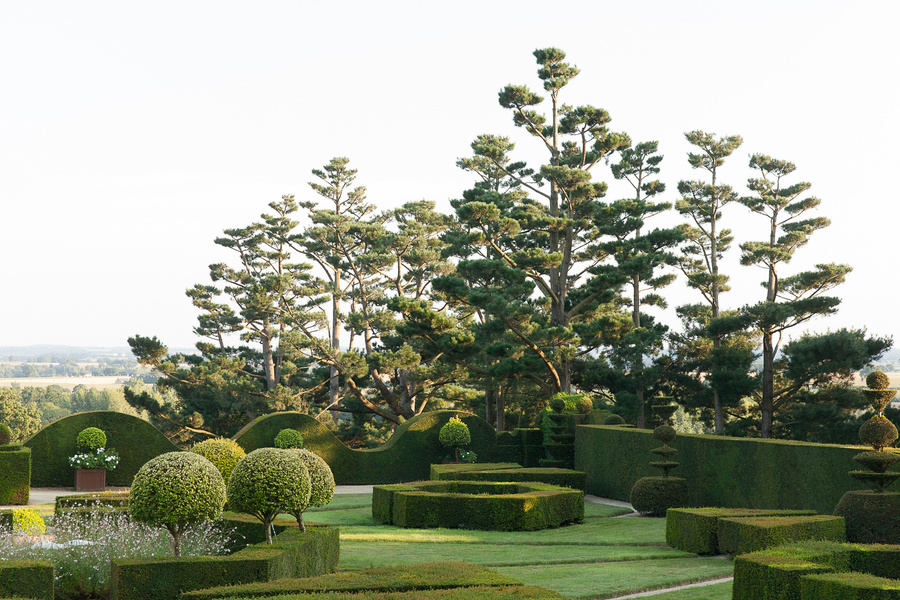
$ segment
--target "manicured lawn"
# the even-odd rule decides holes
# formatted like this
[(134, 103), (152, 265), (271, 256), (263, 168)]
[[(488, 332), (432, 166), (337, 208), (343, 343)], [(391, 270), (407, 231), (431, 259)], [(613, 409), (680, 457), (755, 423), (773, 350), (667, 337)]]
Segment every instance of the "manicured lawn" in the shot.
[[(580, 599), (605, 598), (732, 576), (733, 562), (720, 558), (700, 557), (665, 546), (665, 519), (611, 518), (628, 510), (586, 502), (584, 524), (532, 532), (496, 532), (447, 529), (404, 529), (378, 524), (371, 518), (371, 494), (336, 495), (334, 502), (323, 510), (310, 510), (306, 516), (309, 521), (341, 526), (341, 555), (339, 571), (348, 571), (440, 560), (461, 560), (492, 568), (526, 584), (548, 588), (568, 597)], [(658, 600), (731, 600), (731, 582), (656, 594)]]

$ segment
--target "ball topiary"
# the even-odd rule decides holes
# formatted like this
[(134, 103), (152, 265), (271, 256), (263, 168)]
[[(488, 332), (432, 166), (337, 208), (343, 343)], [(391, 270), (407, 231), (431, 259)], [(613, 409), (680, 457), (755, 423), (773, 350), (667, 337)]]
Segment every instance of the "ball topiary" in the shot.
[(12, 510), (12, 530), (13, 534), (32, 536), (42, 535), (46, 533), (46, 525), (40, 514), (34, 510), (21, 508)]
[(468, 445), (471, 441), (470, 433), (466, 424), (462, 422), (459, 418), (454, 416), (439, 430), (439, 440), (442, 445), (454, 448), (455, 454), (455, 460), (458, 461), (458, 451), (459, 447)]
[(604, 421), (604, 425), (622, 425), (626, 423), (625, 419), (621, 415), (615, 414), (610, 414)]
[(575, 406), (578, 413), (583, 414), (588, 414), (592, 412), (593, 408), (593, 401), (587, 396), (582, 396), (575, 401)]
[(881, 451), (884, 447), (891, 446), (898, 438), (898, 431), (896, 427), (890, 420), (885, 417), (876, 415), (867, 421), (860, 427), (859, 434), (860, 439), (864, 444), (872, 446), (877, 451)]
[(566, 407), (565, 399), (559, 397), (555, 397), (550, 400), (549, 406), (555, 413), (560, 413), (564, 411)]
[(272, 521), (275, 516), (291, 507), (308, 505), (311, 494), (311, 483), (309, 474), (304, 461), (298, 460), (297, 451), (274, 448), (261, 448), (251, 452), (239, 461), (232, 472), (227, 486), (229, 507), (234, 510), (255, 516), (264, 524), (267, 542), (272, 544)]
[(222, 475), (224, 480), (227, 482), (233, 469), (239, 460), (246, 455), (244, 449), (233, 440), (224, 438), (216, 438), (202, 441), (197, 443), (191, 448), (191, 452), (201, 455), (213, 463)]
[(688, 489), (685, 479), (677, 477), (645, 477), (638, 480), (633, 487), (630, 498), (633, 508), (642, 515), (654, 517), (664, 517), (668, 508), (678, 508), (686, 505), (688, 496)]
[(868, 388), (879, 390), (887, 389), (890, 385), (890, 378), (884, 372), (877, 370), (868, 374), (866, 378), (866, 384)]
[(0, 423), (0, 445), (8, 445), (11, 441), (13, 436), (12, 431), (9, 426), (4, 423)]
[(80, 432), (76, 439), (76, 447), (79, 452), (88, 453), (93, 453), (102, 448), (106, 448), (107, 440), (106, 434), (101, 429), (94, 427), (88, 427)]
[(296, 518), (301, 531), (305, 531), (306, 529), (302, 516), (303, 511), (309, 506), (319, 507), (327, 505), (334, 497), (335, 483), (332, 471), (326, 461), (314, 453), (306, 449), (293, 449), (298, 457), (306, 466), (310, 480), (311, 493), (306, 504), (287, 507), (288, 512)]
[(304, 441), (302, 434), (297, 430), (287, 428), (289, 429), (281, 429), (274, 439), (274, 447), (282, 449), (302, 448)]
[(672, 426), (666, 425), (662, 425), (654, 429), (653, 434), (655, 438), (666, 444), (670, 443), (676, 438), (677, 434), (676, 430)]
[(171, 452), (155, 457), (143, 465), (134, 477), (129, 497), (129, 510), (131, 517), (138, 521), (166, 527), (172, 536), (175, 557), (180, 556), (182, 535), (191, 524), (218, 518), (221, 514), (226, 498), (226, 485), (221, 473), (212, 463), (201, 455), (190, 452)]

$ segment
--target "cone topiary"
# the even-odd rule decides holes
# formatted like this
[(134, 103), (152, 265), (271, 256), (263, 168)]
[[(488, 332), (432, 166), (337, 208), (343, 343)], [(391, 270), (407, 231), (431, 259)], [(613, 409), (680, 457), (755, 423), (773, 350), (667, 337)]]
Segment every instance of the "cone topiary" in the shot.
[(100, 429), (95, 427), (88, 427), (80, 432), (76, 439), (76, 447), (79, 452), (86, 453), (93, 453), (106, 446), (107, 442), (106, 434)]
[(289, 429), (281, 429), (274, 439), (274, 447), (282, 449), (287, 449), (302, 448), (304, 441), (302, 434), (297, 430), (287, 428)]
[(10, 443), (13, 437), (12, 431), (9, 426), (4, 423), (0, 423), (0, 445), (6, 445)]
[(244, 449), (233, 440), (224, 438), (217, 438), (200, 441), (192, 446), (191, 451), (204, 457), (214, 464), (221, 474), (226, 483), (229, 479), (232, 471), (240, 459), (246, 455)]

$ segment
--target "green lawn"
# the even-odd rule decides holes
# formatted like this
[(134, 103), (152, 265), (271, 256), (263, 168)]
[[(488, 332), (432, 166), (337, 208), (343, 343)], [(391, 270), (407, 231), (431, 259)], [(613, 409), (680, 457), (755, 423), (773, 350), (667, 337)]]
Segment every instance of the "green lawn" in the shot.
[[(460, 560), (492, 568), (523, 583), (548, 588), (568, 597), (577, 599), (606, 598), (649, 590), (658, 590), (696, 582), (730, 577), (734, 569), (731, 561), (720, 558), (700, 557), (666, 547), (664, 519), (612, 517), (627, 511), (601, 504), (586, 503), (584, 524), (533, 532), (494, 532), (448, 529), (404, 529), (378, 524), (371, 518), (371, 494), (338, 495), (328, 507), (310, 510), (306, 516), (308, 521), (341, 526), (341, 553), (339, 571), (348, 571), (440, 560)], [(660, 593), (652, 597), (660, 600), (731, 600), (731, 582)]]

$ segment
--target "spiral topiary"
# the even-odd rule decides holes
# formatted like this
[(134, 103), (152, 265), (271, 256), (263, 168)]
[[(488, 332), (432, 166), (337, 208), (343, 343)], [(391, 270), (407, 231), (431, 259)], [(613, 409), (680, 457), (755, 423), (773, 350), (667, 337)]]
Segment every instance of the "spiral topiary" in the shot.
[(442, 445), (453, 448), (455, 453), (455, 460), (459, 462), (458, 451), (460, 447), (468, 445), (471, 441), (470, 433), (466, 424), (462, 422), (459, 418), (454, 416), (439, 430), (439, 440)]
[(230, 509), (252, 515), (260, 520), (265, 527), (267, 543), (272, 543), (272, 521), (276, 515), (293, 507), (308, 505), (311, 494), (311, 483), (308, 470), (303, 460), (298, 460), (297, 451), (274, 448), (260, 448), (251, 452), (239, 461), (232, 472), (228, 484), (228, 500)]
[(281, 449), (286, 449), (301, 448), (304, 443), (303, 435), (297, 430), (287, 428), (289, 429), (281, 429), (274, 439), (274, 447)]
[(305, 532), (306, 528), (302, 515), (303, 511), (309, 506), (318, 507), (324, 506), (331, 502), (334, 496), (335, 484), (333, 474), (326, 461), (314, 453), (306, 449), (296, 449), (292, 450), (305, 465), (309, 474), (311, 491), (307, 503), (295, 506), (288, 506), (287, 511), (295, 517), (301, 530)]
[(46, 525), (43, 518), (37, 511), (29, 509), (12, 509), (12, 530), (13, 534), (32, 536), (42, 535), (46, 533)]
[(155, 457), (143, 465), (134, 478), (129, 496), (129, 512), (135, 520), (167, 528), (173, 539), (174, 555), (180, 557), (182, 535), (191, 524), (218, 518), (221, 514), (226, 498), (226, 486), (223, 477), (214, 464), (202, 456), (191, 452), (171, 452)]
[(222, 475), (224, 480), (227, 482), (231, 473), (238, 461), (247, 454), (242, 447), (233, 440), (225, 438), (216, 438), (204, 440), (193, 445), (190, 451), (204, 457), (214, 464)]
[(76, 439), (76, 447), (79, 452), (88, 453), (93, 453), (102, 448), (106, 448), (107, 440), (106, 434), (101, 429), (94, 427), (88, 427), (80, 432)]
[(4, 423), (0, 423), (0, 445), (6, 445), (10, 443), (13, 437), (12, 431), (10, 427)]

